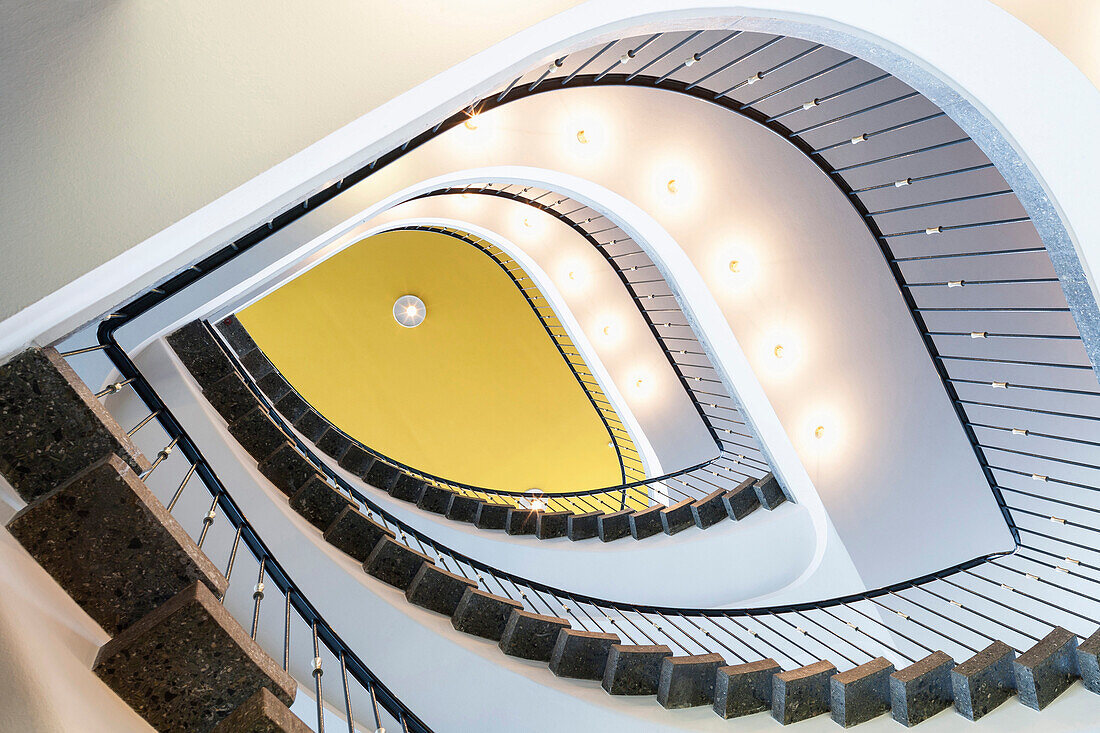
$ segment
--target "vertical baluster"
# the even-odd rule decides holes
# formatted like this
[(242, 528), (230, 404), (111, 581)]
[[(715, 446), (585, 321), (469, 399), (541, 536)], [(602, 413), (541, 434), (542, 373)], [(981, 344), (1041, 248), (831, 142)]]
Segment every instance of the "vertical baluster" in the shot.
[(355, 733), (354, 723), (351, 704), (347, 669), (344, 651), (342, 649), (339, 653), (339, 658), (343, 688), (345, 700), (345, 715), (348, 728), (348, 733)]
[(253, 640), (256, 639), (258, 627), (261, 602), (264, 596), (264, 581), (266, 566), (266, 558), (261, 558), (259, 565), (258, 576), (253, 595), (254, 605), (252, 622), (250, 635)]
[(317, 733), (324, 733), (323, 701), (322, 694), (322, 683), (321, 678), (323, 674), (322, 664), (322, 660), (320, 656), (319, 641), (317, 631), (316, 620), (311, 623), (312, 632), (314, 657), (312, 665), (312, 675), (314, 679), (315, 692), (316, 696), (317, 720)]

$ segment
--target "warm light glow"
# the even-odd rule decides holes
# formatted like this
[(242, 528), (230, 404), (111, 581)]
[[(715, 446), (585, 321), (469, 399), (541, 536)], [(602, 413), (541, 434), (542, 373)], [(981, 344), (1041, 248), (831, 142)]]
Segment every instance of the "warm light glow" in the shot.
[(404, 295), (397, 299), (393, 307), (393, 315), (396, 321), (402, 326), (406, 328), (414, 328), (418, 326), (425, 320), (426, 314), (426, 308), (422, 300), (414, 295)]
[(407, 316), (412, 317), (416, 315), (418, 311), (416, 307), (411, 305), (405, 308), (405, 312)]
[(476, 115), (470, 117), (463, 123), (466, 128), (470, 130), (475, 130), (478, 128), (478, 124), (476, 120)]
[(818, 439), (824, 438), (825, 434), (825, 430), (824, 426), (818, 425), (814, 430), (814, 437)]
[(645, 383), (644, 379), (638, 378), (635, 383), (636, 388), (641, 389), (644, 387)]
[(669, 179), (666, 185), (667, 190), (672, 194), (676, 194), (679, 190), (679, 185), (676, 179)]
[(540, 499), (536, 499), (531, 502), (531, 509), (534, 511), (540, 511), (546, 508), (546, 503)]
[(532, 228), (533, 224), (531, 220), (530, 217), (524, 217), (523, 221), (523, 225), (528, 228)]
[(587, 144), (589, 141), (588, 137), (586, 134), (585, 130), (581, 129), (576, 134), (576, 138), (579, 143), (583, 144)]
[(774, 356), (778, 359), (782, 359), (784, 355), (784, 348), (782, 344), (777, 344), (773, 349)]
[(732, 273), (741, 273), (741, 261), (736, 259), (733, 260), (730, 260), (728, 265), (729, 269)]

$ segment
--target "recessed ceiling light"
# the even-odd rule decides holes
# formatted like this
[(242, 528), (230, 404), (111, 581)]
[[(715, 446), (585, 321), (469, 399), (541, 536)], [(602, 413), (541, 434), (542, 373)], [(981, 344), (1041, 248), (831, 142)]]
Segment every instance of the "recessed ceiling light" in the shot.
[(415, 295), (404, 295), (397, 299), (393, 307), (393, 315), (396, 321), (405, 328), (413, 328), (421, 324), (426, 317), (426, 307), (423, 301)]
[(669, 192), (674, 194), (678, 192), (679, 186), (677, 180), (674, 178), (667, 181), (666, 187)]

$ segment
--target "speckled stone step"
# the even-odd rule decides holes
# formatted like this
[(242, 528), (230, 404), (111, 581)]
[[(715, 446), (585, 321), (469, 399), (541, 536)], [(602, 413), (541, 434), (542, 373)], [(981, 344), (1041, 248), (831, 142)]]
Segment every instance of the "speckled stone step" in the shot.
[(292, 391), (274, 403), (275, 408), (289, 423), (293, 424), (297, 422), (304, 414), (310, 410), (308, 403), (297, 393)]
[(235, 372), (233, 365), (204, 325), (198, 321), (193, 321), (166, 337), (166, 341), (195, 380), (204, 389), (231, 372)]
[(316, 444), (329, 428), (327, 421), (311, 408), (309, 408), (293, 421), (294, 428), (311, 442)]
[(513, 507), (508, 503), (487, 502), (483, 501), (479, 506), (473, 522), (479, 529), (498, 530), (504, 530), (507, 525), (509, 510)]
[(364, 570), (369, 574), (403, 591), (409, 587), (420, 567), (421, 563), (434, 564), (433, 560), (427, 556), (408, 547), (397, 539), (386, 536), (379, 540), (363, 564)]
[(273, 404), (291, 392), (292, 388), (283, 376), (278, 371), (273, 371), (257, 381), (257, 385), (263, 393), (268, 397), (269, 401)]
[(569, 539), (573, 541), (595, 538), (598, 533), (598, 518), (603, 513), (596, 511), (583, 514), (571, 514), (567, 519), (567, 528), (566, 533)]
[(773, 718), (785, 725), (803, 720), (829, 712), (830, 700), (830, 690), (829, 679), (838, 672), (833, 664), (824, 659), (811, 665), (773, 675), (772, 706), (771, 713)]
[(871, 661), (832, 676), (829, 681), (830, 685), (830, 713), (833, 721), (845, 727), (851, 727), (867, 721), (886, 713), (890, 710), (890, 676), (895, 670), (893, 664), (883, 657), (877, 657)]
[(662, 510), (660, 514), (662, 530), (667, 535), (675, 534), (694, 525), (694, 517), (692, 511), (693, 499), (687, 498)]
[(272, 693), (266, 688), (262, 688), (239, 706), (227, 717), (213, 729), (213, 733), (309, 733), (312, 729), (294, 714)]
[(671, 649), (664, 645), (632, 645), (612, 644), (602, 680), (602, 686), (607, 693), (615, 695), (655, 695), (658, 690), (661, 666), (664, 659), (673, 655)]
[(217, 329), (222, 335), (233, 351), (240, 357), (257, 350), (258, 346), (236, 316), (229, 316), (216, 323)]
[(499, 642), (512, 611), (523, 609), (520, 603), (474, 588), (468, 588), (464, 592), (452, 617), (452, 626), (462, 632)]
[(226, 375), (210, 384), (203, 389), (203, 396), (215, 409), (227, 423), (232, 423), (260, 404), (255, 396), (239, 375), (234, 372)]
[(620, 643), (620, 638), (615, 634), (568, 629), (562, 629), (558, 634), (549, 661), (549, 667), (552, 673), (560, 677), (594, 680), (602, 680), (612, 645)]
[(195, 582), (115, 637), (100, 649), (94, 664), (94, 672), (125, 702), (155, 728), (161, 730), (205, 732), (209, 730), (263, 687), (270, 689), (284, 705), (289, 705), (295, 696), (296, 683), (275, 661), (266, 654), (203, 584)]
[(452, 520), (472, 523), (476, 516), (481, 502), (478, 498), (458, 494), (454, 494), (449, 502), (445, 516)]
[(229, 432), (240, 445), (259, 463), (272, 454), (275, 450), (289, 439), (270, 418), (265, 410), (258, 407), (229, 425)]
[(466, 589), (478, 587), (476, 582), (462, 576), (454, 574), (435, 565), (422, 563), (406, 591), (406, 599), (410, 602), (433, 611), (449, 616), (454, 614)]
[(340, 459), (338, 465), (343, 469), (360, 478), (364, 478), (367, 474), (375, 461), (374, 457), (362, 447), (353, 443)]
[(445, 514), (454, 493), (442, 487), (424, 483), (416, 503), (419, 509), (438, 514)]
[(1015, 684), (1021, 703), (1036, 710), (1041, 710), (1072, 685), (1077, 676), (1077, 636), (1063, 627), (1056, 627), (1046, 636), (1013, 661), (1013, 669)]
[(112, 635), (131, 625), (195, 581), (201, 581), (220, 596), (229, 583), (125, 462), (111, 455), (17, 512), (8, 525), (9, 532), (91, 617)]
[(530, 510), (514, 507), (510, 507), (507, 513), (505, 528), (506, 533), (510, 535), (526, 535), (535, 533), (537, 522), (537, 513)]
[(511, 613), (499, 642), (499, 647), (505, 654), (531, 660), (549, 662), (559, 631), (570, 627), (570, 623), (567, 619), (539, 614), (517, 609)]
[(771, 709), (772, 701), (772, 676), (782, 671), (781, 666), (774, 660), (769, 658), (748, 663), (719, 667), (716, 673), (713, 710), (716, 714), (726, 719), (739, 717)]
[(330, 427), (321, 437), (316, 443), (317, 448), (330, 457), (338, 462), (352, 446), (352, 441), (345, 435), (335, 428)]
[(1013, 672), (1014, 650), (1003, 642), (995, 641), (983, 650), (955, 667), (951, 672), (952, 686), (956, 712), (971, 720), (977, 720), (1000, 705), (1015, 693)]
[(257, 465), (259, 470), (275, 487), (288, 496), (292, 496), (311, 478), (320, 476), (316, 467), (288, 441), (284, 441), (275, 451)]
[(718, 668), (725, 665), (725, 661), (718, 653), (677, 657), (673, 656), (664, 658), (661, 665), (657, 694), (658, 703), (667, 709), (678, 709), (713, 704), (714, 698), (715, 681)]
[(658, 504), (644, 510), (636, 511), (629, 515), (630, 532), (632, 537), (637, 540), (647, 538), (663, 531), (661, 512), (665, 509), (663, 505)]
[(691, 514), (695, 525), (701, 529), (706, 529), (721, 521), (727, 517), (726, 510), (722, 502), (722, 498), (726, 491), (718, 489), (707, 496), (692, 503), (691, 508)]
[(351, 506), (345, 507), (324, 532), (324, 539), (360, 563), (364, 562), (383, 537), (394, 539), (395, 533)]
[(390, 495), (396, 499), (412, 503), (416, 503), (424, 489), (425, 482), (418, 478), (409, 474), (402, 473), (389, 491)]
[(722, 501), (728, 517), (735, 521), (742, 519), (760, 507), (759, 498), (754, 488), (755, 480), (749, 477), (733, 489), (723, 494)]
[(916, 725), (950, 706), (954, 700), (950, 673), (955, 664), (952, 658), (942, 651), (936, 651), (911, 665), (893, 673), (890, 678), (891, 714), (894, 720), (908, 727)]
[(366, 479), (367, 483), (377, 488), (388, 492), (394, 487), (403, 474), (399, 469), (381, 460), (376, 460), (368, 472)]
[(323, 532), (327, 530), (341, 512), (349, 507), (354, 507), (355, 503), (347, 496), (332, 486), (319, 475), (315, 475), (306, 481), (303, 485), (289, 500), (290, 505), (297, 513)]
[(536, 525), (535, 534), (541, 540), (562, 537), (566, 536), (568, 522), (568, 518), (571, 513), (567, 511), (562, 511), (558, 512), (538, 512), (536, 519)]
[(597, 532), (601, 541), (608, 542), (630, 536), (630, 516), (634, 513), (632, 509), (624, 509), (617, 512), (600, 515), (597, 520)]
[(239, 356), (239, 359), (243, 367), (254, 380), (259, 380), (275, 371), (275, 368), (268, 358), (258, 349), (256, 349)]
[(761, 506), (768, 510), (774, 509), (787, 500), (785, 493), (772, 473), (768, 473), (753, 485)]
[(0, 472), (25, 501), (31, 501), (54, 489), (80, 471), (113, 454), (119, 456), (138, 473), (150, 468), (149, 462), (59, 354), (53, 348), (29, 349), (0, 367)]
[(1100, 695), (1100, 662), (1097, 657), (1100, 653), (1100, 630), (1097, 630), (1087, 639), (1079, 644), (1076, 653), (1079, 674), (1086, 689)]

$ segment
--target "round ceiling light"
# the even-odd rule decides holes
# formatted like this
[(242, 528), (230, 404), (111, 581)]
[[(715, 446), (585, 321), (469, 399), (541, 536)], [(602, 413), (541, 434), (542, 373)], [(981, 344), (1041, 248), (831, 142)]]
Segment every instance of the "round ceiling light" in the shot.
[(413, 328), (420, 325), (424, 320), (426, 316), (426, 307), (423, 301), (415, 295), (404, 295), (397, 299), (393, 307), (393, 315), (396, 321), (405, 328)]

